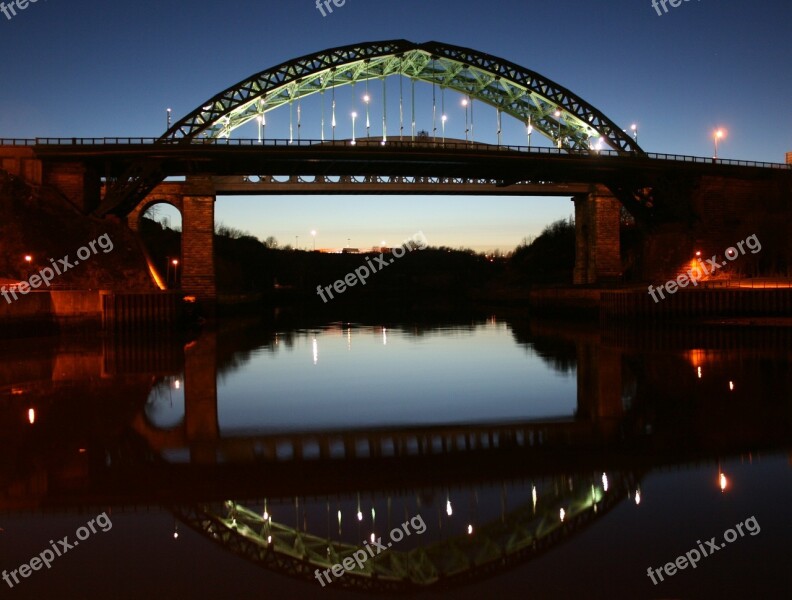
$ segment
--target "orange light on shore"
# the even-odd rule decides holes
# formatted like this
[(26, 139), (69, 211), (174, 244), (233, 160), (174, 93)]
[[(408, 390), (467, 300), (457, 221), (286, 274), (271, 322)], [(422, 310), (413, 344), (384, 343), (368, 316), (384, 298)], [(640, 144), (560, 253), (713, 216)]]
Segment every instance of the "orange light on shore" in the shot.
[(25, 255), (24, 258), (25, 262), (29, 265), (32, 261), (32, 256), (28, 254), (29, 255)]
[(728, 480), (724, 473), (722, 471), (719, 475), (719, 486), (722, 492), (725, 491), (728, 485)]

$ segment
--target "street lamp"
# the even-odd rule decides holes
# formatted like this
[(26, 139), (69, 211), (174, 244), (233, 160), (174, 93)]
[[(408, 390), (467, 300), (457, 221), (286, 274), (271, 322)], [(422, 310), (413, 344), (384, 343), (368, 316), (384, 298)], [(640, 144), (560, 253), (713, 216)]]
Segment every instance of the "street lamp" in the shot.
[(370, 130), (369, 107), (371, 98), (367, 92), (363, 97), (363, 100), (365, 104), (366, 110), (366, 134), (367, 138), (370, 137)]
[(315, 239), (316, 239), (317, 231), (315, 230), (311, 230), (311, 232), (310, 232), (313, 238), (313, 248), (314, 252), (316, 250)]
[(172, 118), (172, 111), (171, 107), (166, 109), (167, 117), (167, 130), (169, 130), (171, 126)]
[(447, 119), (447, 115), (443, 114), (441, 118), (442, 132), (442, 142), (444, 146), (445, 138), (445, 127)]
[(469, 140), (469, 122), (468, 109), (469, 101), (467, 97), (462, 99), (461, 103), (464, 108), (465, 112), (465, 141), (468, 142)]
[(256, 118), (258, 125), (258, 142), (262, 144), (263, 138), (263, 132), (266, 126), (266, 118), (264, 114), (260, 114)]
[(714, 159), (718, 161), (718, 151), (719, 141), (725, 138), (725, 131), (720, 128), (715, 131), (713, 136), (714, 138), (715, 152)]
[(636, 143), (637, 145), (638, 139), (638, 128), (637, 124), (633, 123), (631, 126), (631, 131), (633, 132), (633, 136)]
[(561, 110), (557, 109), (554, 114), (554, 115), (558, 121), (558, 138), (557, 143), (559, 150), (562, 146), (562, 140), (561, 123), (560, 118), (562, 114)]
[(357, 116), (358, 116), (356, 111), (351, 112), (352, 124), (352, 139), (351, 144), (354, 145), (356, 144), (355, 127), (356, 120)]

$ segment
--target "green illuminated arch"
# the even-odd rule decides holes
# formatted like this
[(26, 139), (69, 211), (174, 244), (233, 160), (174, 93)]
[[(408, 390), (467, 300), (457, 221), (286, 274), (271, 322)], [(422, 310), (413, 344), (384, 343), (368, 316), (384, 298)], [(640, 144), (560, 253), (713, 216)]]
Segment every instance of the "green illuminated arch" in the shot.
[(435, 84), (458, 92), (497, 108), (528, 125), (551, 140), (557, 141), (560, 135), (562, 146), (570, 150), (589, 150), (593, 139), (600, 139), (612, 149), (626, 152), (643, 153), (636, 141), (598, 110), (567, 89), (537, 73), (500, 58), (466, 48), (433, 42), (418, 44), (403, 40), (359, 44), (330, 49), (298, 58), (253, 75), (204, 102), (167, 131), (160, 140), (164, 142), (189, 142), (202, 136), (211, 138), (226, 137), (234, 130), (260, 115), (301, 98), (336, 87), (396, 75)]
[[(447, 538), (405, 552), (395, 547), (365, 562), (363, 568), (349, 571), (339, 579), (333, 578), (334, 586), (373, 592), (402, 592), (459, 585), (487, 578), (514, 567), (564, 542), (613, 508), (638, 486), (640, 477), (630, 473), (611, 474), (611, 488), (593, 482), (588, 476), (574, 476), (574, 492), (567, 490), (556, 496), (552, 494), (538, 498), (538, 511), (530, 502), (513, 510), (503, 518), (477, 527), (473, 534)], [(237, 502), (228, 501), (221, 506), (199, 505), (172, 509), (177, 518), (211, 540), (237, 555), (266, 569), (317, 584), (314, 571), (327, 569), (353, 555), (360, 547), (296, 529), (274, 521)], [(564, 521), (560, 520), (560, 507), (565, 509)]]

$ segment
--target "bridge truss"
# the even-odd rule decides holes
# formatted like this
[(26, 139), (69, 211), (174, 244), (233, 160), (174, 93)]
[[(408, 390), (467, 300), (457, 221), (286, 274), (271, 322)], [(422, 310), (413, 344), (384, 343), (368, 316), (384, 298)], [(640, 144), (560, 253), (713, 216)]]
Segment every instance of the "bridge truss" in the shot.
[[(414, 107), (414, 81), (421, 81), (463, 94), (470, 103), (478, 100), (498, 110), (498, 137), (501, 131), (500, 118), (502, 112), (525, 124), (528, 134), (535, 130), (554, 142), (561, 149), (588, 151), (599, 138), (613, 150), (643, 154), (637, 142), (601, 112), (567, 89), (535, 72), (498, 57), (466, 48), (435, 42), (417, 44), (404, 39), (351, 45), (327, 50), (295, 59), (256, 74), (217, 94), (179, 121), (162, 136), (162, 141), (187, 142), (203, 137), (210, 138), (229, 137), (234, 130), (254, 119), (266, 124), (266, 113), (284, 105), (292, 105), (307, 96), (329, 92), (333, 95), (336, 87), (381, 80), (383, 88), (387, 77), (400, 76), (413, 81), (408, 99)], [(405, 138), (405, 97), (400, 80), (400, 118), (398, 137)], [(333, 96), (329, 118), (331, 132), (335, 125), (335, 100)], [(433, 93), (433, 134), (436, 133), (438, 116)], [(383, 106), (382, 140), (387, 140), (387, 122)], [(408, 134), (413, 140), (416, 136), (414, 111)], [(323, 138), (325, 119), (323, 114)]]
[[(366, 561), (362, 567), (346, 572), (342, 578), (331, 578), (336, 586), (372, 592), (403, 592), (460, 585), (468, 582), (493, 576), (547, 551), (566, 540), (614, 507), (638, 487), (639, 477), (631, 473), (610, 475), (610, 488), (604, 478), (601, 484), (595, 477), (575, 476), (566, 490), (541, 496), (516, 508), (503, 517), (477, 527), (475, 532), (428, 543), (408, 551), (401, 551), (394, 547)], [(173, 508), (175, 516), (193, 529), (237, 555), (264, 568), (306, 581), (314, 581), (316, 569), (322, 571), (340, 563), (362, 547), (295, 529), (272, 520), (272, 516), (231, 500), (219, 505), (196, 505)]]

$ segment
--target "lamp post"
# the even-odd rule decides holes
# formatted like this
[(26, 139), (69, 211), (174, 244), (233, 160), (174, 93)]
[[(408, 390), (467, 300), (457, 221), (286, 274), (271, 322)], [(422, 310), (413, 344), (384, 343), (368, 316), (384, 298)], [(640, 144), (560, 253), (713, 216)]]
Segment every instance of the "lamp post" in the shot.
[(351, 114), (352, 122), (352, 139), (351, 144), (354, 145), (356, 144), (355, 125), (357, 116), (357, 112), (353, 111)]
[(173, 283), (175, 288), (178, 287), (178, 271), (179, 261), (178, 259), (174, 259), (170, 262), (173, 266), (174, 275), (174, 279)]
[(265, 116), (262, 114), (256, 117), (258, 125), (258, 142), (262, 144), (263, 138), (263, 129), (266, 125)]
[(633, 123), (631, 126), (631, 131), (633, 132), (633, 136), (636, 143), (637, 145), (638, 141), (638, 128), (637, 124)]
[(723, 129), (719, 128), (713, 134), (715, 150), (714, 160), (718, 161), (718, 155), (719, 141), (725, 137), (725, 133)]
[(465, 112), (465, 138), (466, 144), (469, 140), (469, 122), (468, 109), (469, 101), (467, 97), (462, 99), (461, 103), (464, 108)]
[(441, 117), (442, 135), (442, 143), (444, 146), (445, 138), (445, 127), (447, 119), (447, 115), (443, 114)]
[(171, 127), (172, 119), (172, 111), (171, 107), (166, 109), (167, 121), (167, 129), (168, 131)]
[(557, 146), (560, 150), (562, 146), (562, 140), (561, 123), (560, 118), (562, 114), (561, 110), (557, 109), (554, 114), (554, 115), (558, 121), (558, 134)]
[(370, 113), (369, 111), (370, 105), (370, 101), (371, 99), (368, 93), (366, 93), (363, 98), (364, 103), (366, 108), (366, 135), (368, 139), (370, 136), (370, 121), (369, 117)]

